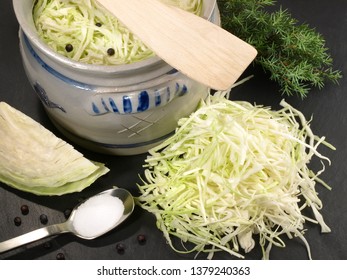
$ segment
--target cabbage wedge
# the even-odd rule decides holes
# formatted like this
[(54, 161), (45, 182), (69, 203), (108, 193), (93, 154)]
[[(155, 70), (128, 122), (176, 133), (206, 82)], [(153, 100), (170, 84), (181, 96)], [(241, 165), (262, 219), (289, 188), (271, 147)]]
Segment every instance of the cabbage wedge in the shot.
[(110, 170), (101, 163), (93, 162), (87, 159), (72, 146), (56, 136), (37, 122), (4, 102), (0, 102), (0, 181), (14, 188), (39, 195), (61, 195), (74, 192), (78, 192), (89, 186), (97, 179)]

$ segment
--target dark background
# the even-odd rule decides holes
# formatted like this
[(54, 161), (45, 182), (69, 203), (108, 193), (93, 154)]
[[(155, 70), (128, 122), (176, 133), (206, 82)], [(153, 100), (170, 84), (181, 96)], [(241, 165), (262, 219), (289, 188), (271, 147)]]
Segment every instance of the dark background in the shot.
[[(315, 134), (323, 136), (336, 147), (337, 152), (322, 148), (320, 151), (331, 159), (332, 165), (328, 166), (322, 177), (333, 189), (329, 191), (318, 185), (317, 189), (324, 206), (321, 213), (332, 230), (330, 234), (321, 234), (319, 226), (306, 223), (307, 231), (305, 235), (311, 247), (312, 257), (316, 259), (347, 259), (347, 243), (346, 239), (347, 225), (347, 193), (346, 189), (347, 177), (346, 158), (347, 112), (346, 79), (342, 78), (339, 85), (328, 84), (321, 90), (313, 89), (307, 98), (303, 100), (295, 96), (284, 98), (292, 105), (303, 112), (307, 118), (314, 116), (311, 126)], [(131, 218), (119, 228), (102, 237), (92, 241), (81, 240), (69, 234), (62, 235), (39, 241), (0, 255), (0, 259), (56, 259), (57, 254), (64, 253), (65, 259), (193, 259), (195, 254), (183, 255), (174, 252), (167, 244), (161, 233), (156, 227), (154, 217), (137, 207)], [(82, 192), (58, 197), (41, 197), (14, 190), (0, 183), (0, 242), (41, 227), (39, 216), (43, 213), (48, 216), (48, 224), (63, 222), (65, 218), (63, 213), (65, 209), (71, 208), (82, 199), (114, 185), (125, 188), (136, 194), (136, 186), (143, 171), (142, 165), (146, 155), (123, 157), (109, 156), (91, 153), (75, 145), (89, 159), (103, 162), (112, 170), (109, 174), (101, 178), (90, 187)], [(28, 115), (62, 138), (66, 140), (52, 125), (48, 119), (39, 100), (34, 93), (24, 73), (18, 47), (18, 25), (12, 9), (12, 0), (2, 0), (0, 4), (0, 16), (1, 20), (0, 31), (0, 101), (4, 101)], [(314, 0), (279, 0), (278, 4), (287, 9), (302, 23), (308, 23), (325, 37), (327, 46), (334, 60), (334, 68), (341, 70), (343, 75), (347, 73), (345, 60), (347, 56), (347, 1), (343, 0), (320, 1)], [(276, 84), (269, 81), (268, 77), (261, 69), (251, 66), (244, 75), (255, 74), (252, 80), (233, 90), (232, 98), (270, 106), (277, 108), (280, 101), (285, 96), (280, 95)], [(273, 248), (270, 257), (274, 259), (307, 259), (307, 253), (304, 244), (298, 239), (286, 240), (286, 248)], [(246, 255), (246, 259), (261, 259), (261, 248), (255, 247), (252, 252)], [(23, 203), (30, 207), (30, 212), (26, 217), (21, 214), (20, 207)], [(144, 234), (147, 240), (146, 244), (140, 245), (137, 240), (138, 234)], [(22, 217), (22, 226), (15, 227), (13, 220), (16, 215)], [(232, 257), (224, 253), (217, 253), (214, 259), (232, 259)], [(120, 243), (125, 246), (124, 254), (118, 254), (116, 247)], [(197, 258), (204, 259), (206, 255), (201, 254)], [(43, 245), (49, 239), (50, 246)]]

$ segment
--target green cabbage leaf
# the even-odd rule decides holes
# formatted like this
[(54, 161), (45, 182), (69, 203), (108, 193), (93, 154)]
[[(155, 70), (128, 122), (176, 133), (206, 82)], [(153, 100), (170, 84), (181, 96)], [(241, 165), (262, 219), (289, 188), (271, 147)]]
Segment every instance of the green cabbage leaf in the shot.
[(4, 102), (0, 102), (0, 181), (14, 188), (39, 195), (62, 195), (67, 193), (78, 192), (89, 186), (97, 179), (110, 170), (101, 163), (93, 162), (87, 159), (71, 145), (56, 136), (36, 121)]

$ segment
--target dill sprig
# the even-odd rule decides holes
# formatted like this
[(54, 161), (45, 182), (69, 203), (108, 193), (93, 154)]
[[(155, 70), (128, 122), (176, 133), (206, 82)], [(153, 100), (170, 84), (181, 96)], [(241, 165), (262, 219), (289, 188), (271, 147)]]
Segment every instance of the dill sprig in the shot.
[(270, 74), (270, 79), (278, 83), (282, 94), (289, 95), (296, 94), (302, 98), (306, 97), (312, 87), (322, 88), (327, 80), (336, 83), (342, 77), (341, 72), (332, 68), (333, 60), (329, 54), (323, 36), (307, 24), (301, 24), (295, 19), (291, 15), (288, 11), (281, 8), (272, 12), (266, 10), (266, 7), (275, 5), (276, 0), (217, 0), (221, 11), (222, 27), (252, 45), (257, 49), (258, 53), (255, 63), (259, 64), (265, 71)]

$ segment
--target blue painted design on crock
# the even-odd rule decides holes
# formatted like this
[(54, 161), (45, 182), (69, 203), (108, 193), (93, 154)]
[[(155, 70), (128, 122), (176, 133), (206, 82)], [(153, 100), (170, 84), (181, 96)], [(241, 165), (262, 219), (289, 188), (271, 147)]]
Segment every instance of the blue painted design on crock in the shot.
[(123, 99), (123, 106), (124, 112), (125, 114), (129, 114), (132, 113), (132, 105), (131, 98), (128, 96), (124, 96)]
[(148, 110), (150, 104), (149, 96), (147, 91), (143, 91), (139, 94), (138, 99), (138, 103), (137, 112), (143, 112), (147, 110)]
[(185, 95), (188, 91), (188, 89), (186, 85), (183, 85), (182, 88), (182, 93), (181, 91), (182, 95)]
[[(109, 98), (109, 102), (114, 113), (119, 113), (119, 111), (116, 105), (114, 100), (111, 98)], [(107, 112), (109, 112), (108, 107), (106, 111)]]
[(166, 73), (170, 75), (172, 74), (176, 74), (178, 71), (178, 70), (174, 68), (172, 69), (168, 72)]
[(187, 86), (183, 84), (183, 85), (178, 84), (180, 83), (176, 83), (176, 93), (178, 96), (182, 96), (186, 94), (187, 94), (188, 90)]
[(51, 101), (48, 97), (45, 90), (44, 89), (40, 84), (36, 82), (33, 86), (33, 87), (39, 98), (42, 103), (49, 108), (53, 109), (55, 108), (59, 109), (63, 112), (66, 113), (66, 110), (61, 106)]
[(96, 115), (100, 114), (100, 111), (94, 102), (92, 102), (92, 105), (93, 111)]
[(156, 107), (160, 106), (161, 102), (161, 98), (160, 91), (156, 90), (155, 93), (155, 105)]
[[(106, 114), (110, 112), (122, 114), (127, 114), (144, 112), (148, 110), (162, 106), (168, 103), (177, 96), (182, 96), (188, 93), (188, 87), (184, 83), (180, 83), (176, 81), (172, 81), (168, 86), (164, 86), (160, 88), (144, 90), (139, 92), (132, 92), (125, 95), (118, 95), (111, 92), (107, 93), (103, 93), (102, 97), (99, 95), (95, 95), (92, 99), (91, 104), (91, 108), (86, 108), (88, 113), (94, 115), (99, 115)], [(106, 95), (108, 99), (108, 102), (105, 102), (104, 98)], [(95, 106), (97, 110), (94, 108)]]
[(85, 90), (91, 91), (95, 89), (95, 87), (94, 86), (79, 82), (68, 77), (62, 74), (44, 62), (41, 57), (37, 54), (31, 45), (26, 35), (24, 33), (24, 41), (30, 53), (35, 59), (42, 67), (44, 69), (55, 77), (61, 80), (66, 83), (78, 88)]
[(105, 111), (108, 112), (110, 111), (107, 106), (105, 101), (102, 97), (101, 99), (101, 102)]
[(171, 99), (171, 91), (170, 87), (167, 87), (166, 94), (167, 92), (167, 97), (166, 102), (168, 103)]

